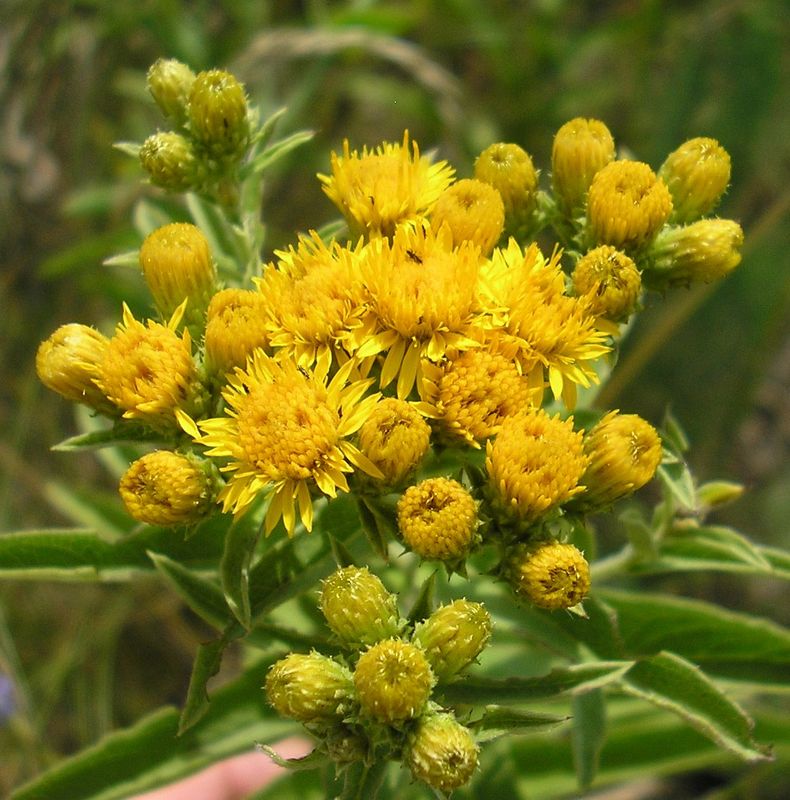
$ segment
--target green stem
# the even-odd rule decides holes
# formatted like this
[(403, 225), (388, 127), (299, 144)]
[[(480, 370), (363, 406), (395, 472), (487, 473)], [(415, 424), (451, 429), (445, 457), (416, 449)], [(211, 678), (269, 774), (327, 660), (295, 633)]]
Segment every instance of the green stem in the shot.
[(386, 772), (387, 762), (382, 760), (369, 765), (362, 762), (352, 764), (348, 768), (345, 775), (344, 789), (337, 800), (376, 800), (382, 785)]
[(626, 573), (631, 564), (636, 560), (636, 555), (631, 545), (625, 545), (620, 551), (596, 562), (591, 565), (591, 576), (593, 583), (606, 581), (612, 577)]

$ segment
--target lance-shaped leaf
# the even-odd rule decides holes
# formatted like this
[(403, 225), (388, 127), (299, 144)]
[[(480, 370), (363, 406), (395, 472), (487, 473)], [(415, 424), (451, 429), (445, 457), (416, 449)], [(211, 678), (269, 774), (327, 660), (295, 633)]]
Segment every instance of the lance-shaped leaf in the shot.
[(572, 699), (572, 713), (573, 717), (572, 744), (574, 764), (580, 789), (586, 789), (592, 784), (598, 769), (600, 754), (606, 739), (606, 702), (602, 689), (594, 689), (588, 692), (578, 693)]
[(522, 711), (500, 706), (492, 705), (485, 708), (482, 717), (466, 724), (473, 731), (477, 742), (482, 743), (492, 741), (508, 734), (519, 734), (550, 730), (567, 721), (571, 717), (543, 713)]
[(200, 720), (207, 713), (209, 706), (209, 697), (207, 689), (207, 682), (219, 671), (223, 654), (228, 644), (228, 640), (224, 636), (217, 640), (201, 644), (198, 649), (194, 662), (185, 704), (180, 716), (177, 735), (181, 735)]
[(225, 538), (225, 546), (220, 565), (220, 577), (223, 591), (229, 607), (236, 618), (248, 630), (251, 624), (251, 611), (249, 595), (249, 571), (254, 549), (260, 534), (260, 526), (251, 525), (247, 519), (242, 519), (231, 526)]

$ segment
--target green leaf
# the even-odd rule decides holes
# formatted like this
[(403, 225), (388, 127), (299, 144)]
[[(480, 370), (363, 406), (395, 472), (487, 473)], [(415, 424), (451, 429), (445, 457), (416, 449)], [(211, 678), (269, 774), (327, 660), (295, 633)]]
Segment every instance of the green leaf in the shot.
[(767, 752), (756, 743), (752, 736), (753, 723), (745, 713), (718, 688), (699, 668), (676, 654), (665, 651), (638, 662), (623, 676), (621, 683), (624, 690), (653, 704), (677, 714), (694, 728), (720, 746), (742, 759), (751, 762), (769, 759)]
[(600, 597), (600, 593), (595, 593), (584, 600), (582, 604), (587, 617), (541, 610), (537, 612), (551, 618), (575, 640), (583, 643), (600, 658), (606, 660), (618, 660), (626, 657), (623, 641), (619, 629), (617, 612)]
[(161, 435), (134, 423), (117, 422), (114, 426), (108, 429), (79, 434), (68, 438), (50, 448), (55, 452), (73, 452), (86, 451), (118, 445), (136, 445), (148, 443), (165, 444), (165, 440)]
[(282, 758), (273, 748), (266, 745), (261, 745), (257, 748), (267, 755), (276, 764), (281, 767), (290, 771), (295, 771), (312, 770), (323, 766), (330, 763), (328, 755), (317, 749), (305, 756), (300, 758), (286, 759)]
[(669, 649), (699, 666), (709, 674), (754, 684), (763, 684), (769, 687), (790, 688), (790, 631), (773, 622), (726, 610), (710, 603), (644, 592), (636, 593), (600, 589), (596, 594), (617, 611), (619, 630), (624, 642), (626, 654), (633, 658), (652, 655)]
[(790, 552), (774, 548), (766, 547), (759, 548), (761, 554), (771, 566), (773, 576), (786, 580), (790, 580)]
[(524, 733), (550, 730), (567, 721), (571, 717), (535, 712), (528, 712), (490, 704), (484, 711), (482, 717), (466, 724), (474, 732), (477, 743), (489, 742), (509, 734)]
[(437, 571), (433, 571), (423, 583), (418, 596), (408, 614), (407, 618), (410, 623), (416, 623), (428, 618), (434, 610), (434, 597)]
[(224, 630), (232, 620), (223, 592), (216, 584), (206, 579), (179, 563), (161, 554), (149, 552), (149, 556), (157, 569), (193, 611), (217, 629)]
[(113, 148), (121, 152), (134, 158), (138, 158), (142, 144), (137, 142), (123, 141), (113, 143)]
[(362, 522), (363, 529), (374, 552), (386, 560), (388, 557), (388, 541), (389, 527), (379, 512), (363, 497), (359, 499), (359, 515)]
[(228, 640), (224, 636), (219, 639), (199, 645), (193, 666), (185, 704), (179, 719), (178, 733), (179, 737), (206, 715), (209, 708), (209, 697), (207, 689), (207, 683), (220, 669), (223, 654), (228, 644)]
[(133, 249), (109, 257), (103, 260), (103, 265), (108, 266), (118, 266), (139, 269), (140, 265), (139, 256), (139, 249)]
[(682, 509), (689, 511), (695, 511), (698, 505), (693, 477), (685, 461), (665, 451), (663, 460), (656, 473), (666, 490), (674, 499)]
[(355, 762), (348, 766), (345, 773), (345, 779), (343, 789), (337, 800), (376, 800), (386, 773), (387, 761), (378, 761), (370, 765), (364, 762)]
[(249, 569), (254, 550), (260, 534), (260, 526), (250, 524), (246, 518), (232, 524), (225, 538), (225, 547), (220, 564), (220, 576), (222, 588), (228, 604), (232, 612), (245, 629), (249, 629), (251, 624), (251, 611), (249, 595)]
[(572, 741), (573, 757), (579, 788), (586, 789), (592, 784), (598, 769), (600, 753), (606, 739), (606, 703), (602, 689), (594, 689), (588, 692), (578, 693), (572, 699), (572, 712), (573, 718)]
[(681, 454), (688, 451), (691, 446), (683, 428), (671, 412), (667, 411), (663, 423), (661, 431), (661, 437), (665, 444), (666, 444), (677, 453)]
[(563, 694), (589, 690), (615, 682), (634, 664), (630, 661), (601, 661), (555, 669), (546, 675), (535, 678), (507, 678), (502, 680), (469, 677), (457, 683), (436, 686), (436, 693), (449, 703), (461, 703), (478, 705), (492, 703), (514, 703), (551, 698)]
[(297, 132), (275, 143), (253, 158), (253, 160), (243, 166), (240, 172), (242, 180), (249, 175), (261, 173), (273, 163), (303, 144), (311, 140), (315, 135), (313, 131), (306, 130)]

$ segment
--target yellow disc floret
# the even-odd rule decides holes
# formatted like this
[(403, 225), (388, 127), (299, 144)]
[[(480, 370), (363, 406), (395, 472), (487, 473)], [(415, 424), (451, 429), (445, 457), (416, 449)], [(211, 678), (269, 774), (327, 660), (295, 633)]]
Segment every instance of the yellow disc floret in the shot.
[(583, 450), (583, 433), (574, 431), (572, 418), (562, 421), (558, 415), (551, 417), (541, 409), (534, 409), (505, 419), (495, 440), (488, 442), (486, 463), (490, 489), (498, 507), (508, 515), (530, 522), (584, 490), (579, 482), (589, 460)]
[(451, 231), (453, 245), (457, 247), (464, 241), (470, 241), (477, 245), (484, 256), (489, 254), (501, 236), (504, 225), (504, 205), (499, 192), (492, 186), (479, 180), (465, 179), (452, 184), (438, 199), (431, 213), (431, 226), (437, 230), (443, 225), (447, 225)]
[(373, 645), (360, 656), (354, 675), (354, 683), (358, 700), (363, 712), (377, 721), (395, 725), (420, 716), (429, 698), (435, 679), (423, 651), (415, 645), (396, 639), (388, 639)]
[(590, 586), (589, 565), (581, 552), (573, 545), (553, 541), (532, 545), (519, 545), (510, 553), (506, 565), (506, 573), (515, 593), (541, 608), (555, 610), (571, 608), (581, 602), (588, 593)]
[(397, 523), (405, 544), (422, 558), (449, 561), (457, 560), (466, 556), (476, 542), (478, 525), (477, 504), (467, 489), (455, 480), (440, 477), (427, 479), (407, 489), (400, 498), (397, 508)]
[(319, 175), (324, 191), (345, 217), (353, 237), (364, 235), (368, 237), (391, 236), (399, 223), (419, 220), (431, 209), (439, 196), (452, 181), (454, 170), (444, 160), (434, 164), (425, 156), (421, 156), (417, 143), (410, 140), (405, 131), (402, 144), (384, 143), (374, 150), (351, 151), (347, 139), (343, 145), (343, 155), (331, 154), (331, 176)]
[(572, 275), (573, 287), (576, 295), (585, 297), (593, 314), (614, 321), (626, 320), (636, 309), (641, 289), (641, 280), (640, 273), (632, 259), (624, 253), (609, 245), (602, 245), (588, 252), (577, 262)]
[(393, 398), (384, 398), (375, 407), (359, 432), (359, 445), (361, 450), (379, 469), (384, 476), (383, 483), (388, 486), (394, 486), (403, 482), (415, 469), (429, 448), (431, 428), (413, 405), (406, 401)]
[(636, 250), (652, 240), (668, 219), (672, 211), (672, 198), (665, 184), (646, 163), (622, 160), (610, 163), (596, 174), (589, 189), (587, 208), (588, 223), (592, 237), (597, 244), (608, 244), (627, 250)]
[(134, 519), (151, 525), (170, 526), (196, 523), (206, 516), (213, 501), (212, 482), (207, 475), (205, 468), (194, 459), (171, 451), (162, 450), (149, 453), (134, 461), (121, 478), (119, 492), (128, 512)]

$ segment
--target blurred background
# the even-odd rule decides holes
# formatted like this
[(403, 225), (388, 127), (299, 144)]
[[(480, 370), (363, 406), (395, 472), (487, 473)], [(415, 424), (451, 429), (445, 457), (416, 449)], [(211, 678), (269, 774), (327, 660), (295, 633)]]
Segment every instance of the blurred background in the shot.
[[(659, 423), (669, 407), (692, 439), (690, 461), (701, 479), (724, 478), (745, 483), (747, 494), (715, 519), (738, 527), (760, 543), (786, 546), (790, 537), (790, 240), (790, 94), (788, 74), (790, 20), (782, 0), (573, 2), (569, 0), (420, 0), (270, 1), (141, 0), (131, 3), (4, 0), (0, 9), (0, 430), (0, 531), (90, 524), (69, 493), (100, 494), (109, 514), (118, 513), (112, 471), (95, 456), (51, 453), (49, 447), (77, 430), (73, 407), (38, 384), (33, 365), (36, 348), (59, 324), (77, 321), (111, 332), (124, 300), (143, 310), (147, 302), (137, 272), (102, 265), (110, 255), (139, 246), (133, 211), (141, 197), (158, 195), (142, 181), (138, 164), (111, 147), (118, 140), (141, 140), (163, 123), (145, 88), (145, 71), (157, 57), (177, 57), (196, 70), (224, 66), (237, 74), (264, 115), (287, 105), (279, 133), (311, 128), (316, 138), (270, 172), (265, 203), (269, 252), (335, 216), (314, 175), (328, 169), (328, 154), (348, 136), (353, 147), (400, 139), (405, 127), (426, 151), (434, 148), (466, 178), (479, 151), (496, 140), (523, 145), (547, 178), (553, 132), (572, 116), (598, 117), (608, 124), (622, 153), (658, 167), (669, 152), (692, 136), (713, 136), (732, 154), (732, 185), (718, 212), (740, 222), (747, 234), (742, 265), (722, 283), (654, 299), (631, 331), (602, 402)], [(3, 582), (0, 593), (0, 791), (164, 702), (181, 703), (201, 626), (164, 588), (153, 582), (130, 587)], [(772, 582), (714, 576), (653, 581), (656, 585), (768, 616), (790, 617)]]

